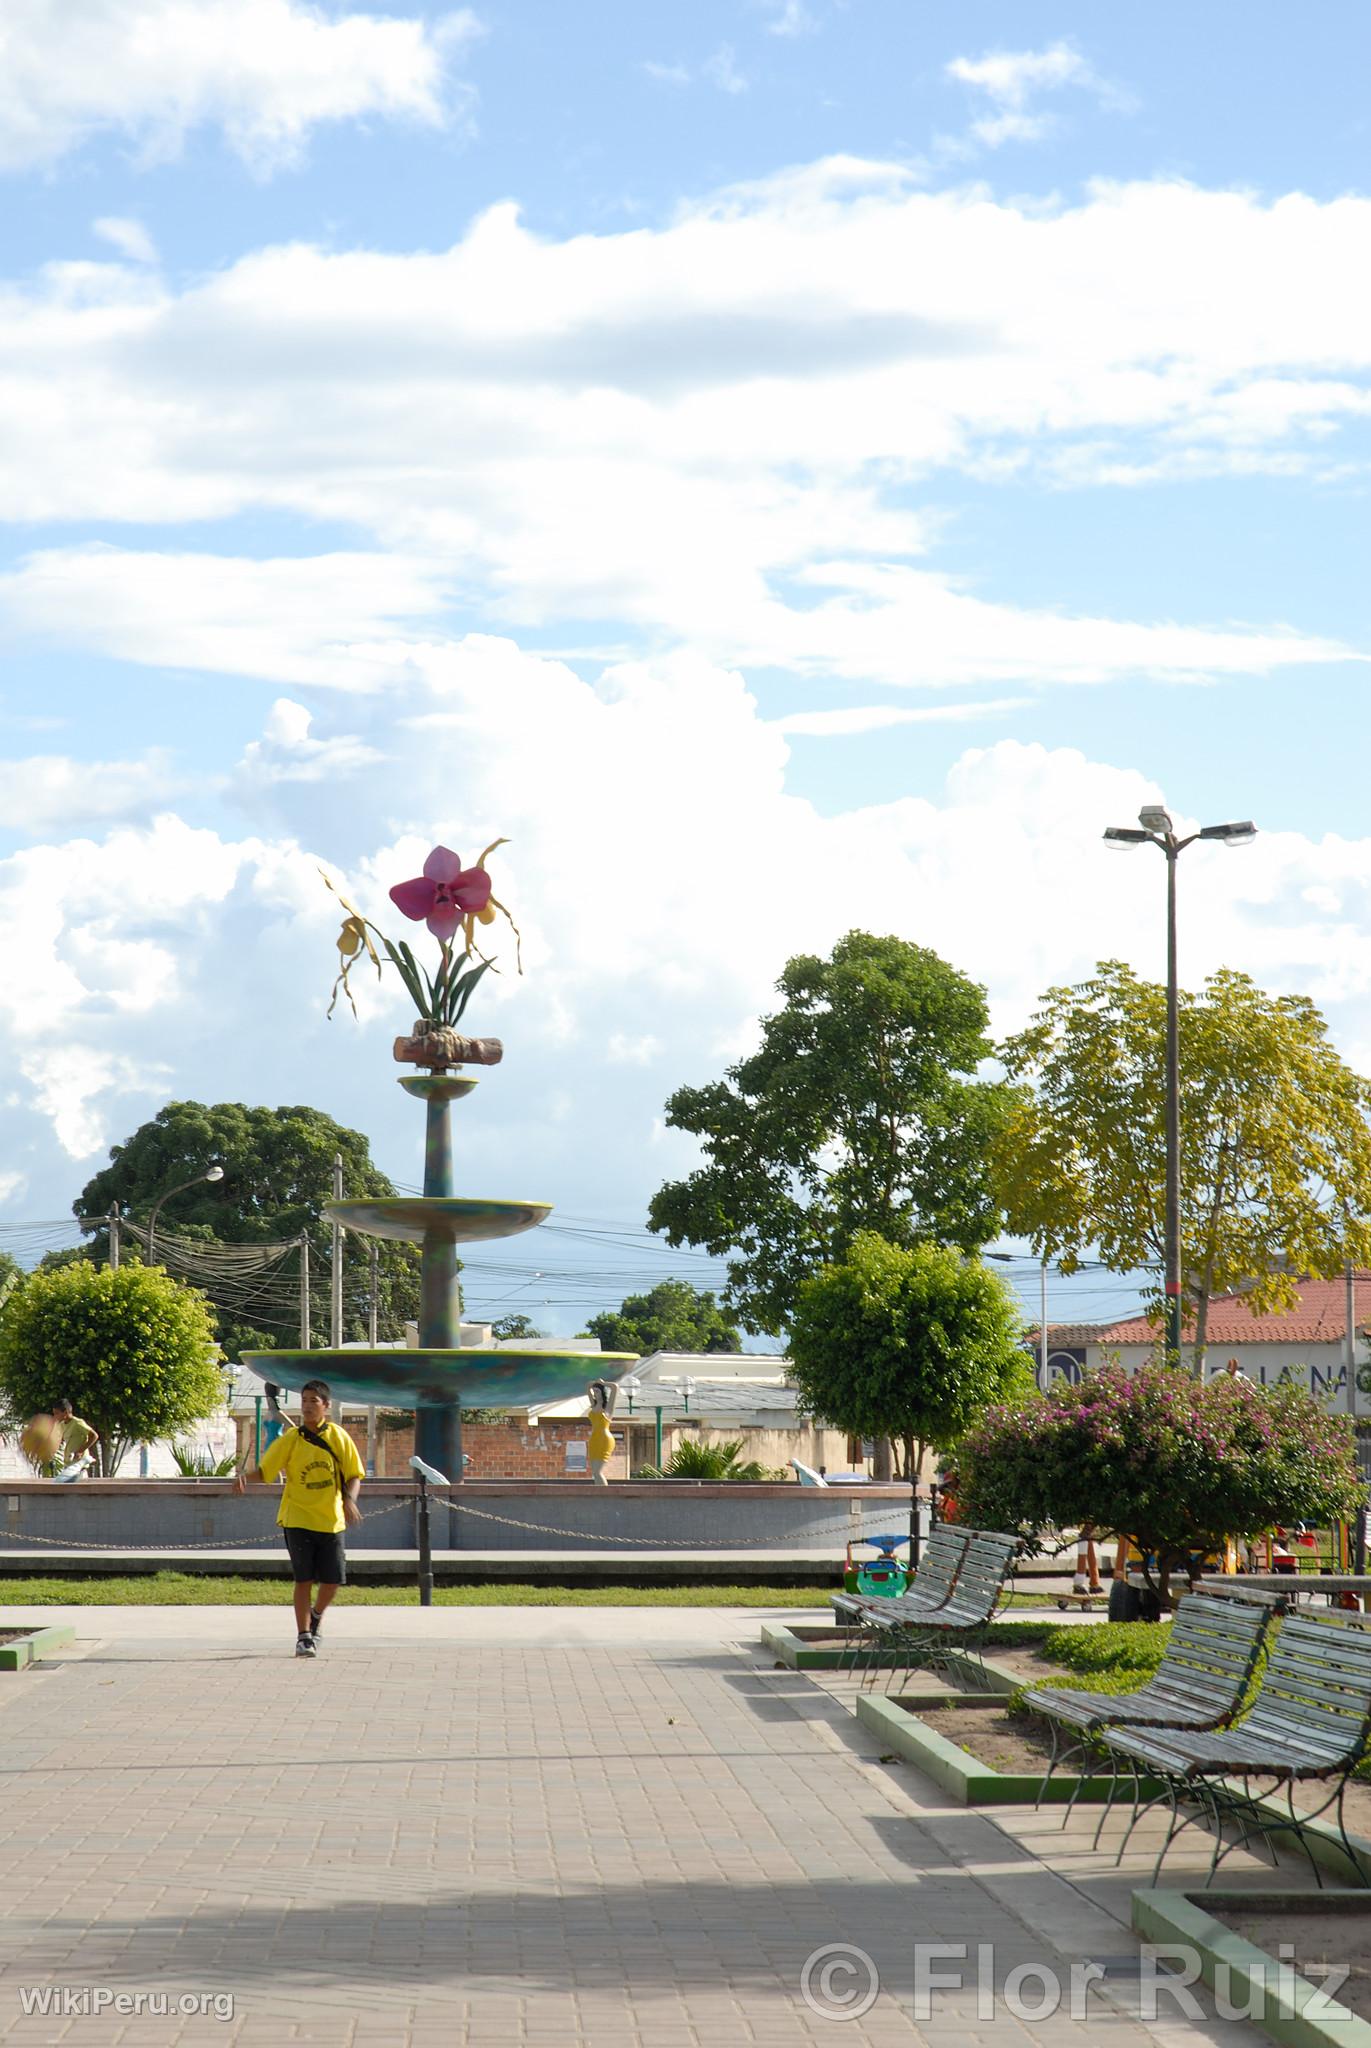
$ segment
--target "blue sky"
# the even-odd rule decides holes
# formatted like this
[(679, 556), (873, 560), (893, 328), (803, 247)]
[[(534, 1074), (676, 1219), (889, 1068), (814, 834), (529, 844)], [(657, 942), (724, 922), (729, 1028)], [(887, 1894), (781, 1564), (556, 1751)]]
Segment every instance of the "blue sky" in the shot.
[(987, 984), (999, 1029), (1021, 1022), (1037, 992), (1115, 951), (1158, 968), (1157, 876), (1102, 856), (1098, 831), (1158, 793), (1188, 818), (1257, 817), (1263, 838), (1241, 858), (1196, 851), (1186, 875), (1186, 969), (1232, 964), (1324, 1002), (1348, 1058), (1371, 1060), (1363, 703), (1371, 623), (1365, 567), (1371, 297), (1362, 9), (912, 5), (902, 0), (705, 0), (699, 5), (304, 6), (301, 0), (30, 0), (2, 37), (0, 492), (0, 918), (13, 970), (0, 1021), (15, 1087), (1, 1108), (0, 1223), (60, 1214), (106, 1150), (170, 1095), (311, 1099), (366, 1129), (399, 1179), (411, 1151), (386, 1065), (396, 1000), (368, 994), (361, 1026), (321, 1023), (332, 941), (320, 861), (379, 907), (436, 837), (468, 850), (507, 830), (506, 883), (529, 934), (528, 975), (492, 998), (511, 1057), (471, 1118), (482, 1192), (540, 1192), (580, 1219), (638, 1230), (651, 1189), (691, 1160), (660, 1122), (665, 1096), (744, 1052), (785, 958), (864, 923), (932, 943)]

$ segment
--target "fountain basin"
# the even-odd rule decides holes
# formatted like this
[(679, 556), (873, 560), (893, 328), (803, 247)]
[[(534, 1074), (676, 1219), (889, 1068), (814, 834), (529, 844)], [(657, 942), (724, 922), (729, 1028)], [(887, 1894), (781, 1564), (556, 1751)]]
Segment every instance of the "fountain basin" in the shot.
[(324, 1206), (325, 1217), (361, 1234), (422, 1244), (426, 1240), (451, 1243), (483, 1242), (518, 1234), (543, 1222), (553, 1207), (550, 1203), (487, 1200), (472, 1198), (413, 1196), (332, 1202)]
[(244, 1351), (242, 1360), (263, 1379), (295, 1391), (315, 1376), (327, 1380), (335, 1399), (408, 1408), (443, 1407), (458, 1401), (463, 1407), (524, 1408), (583, 1396), (594, 1379), (618, 1380), (637, 1360), (637, 1354), (461, 1349), (402, 1348), (370, 1350), (350, 1347), (339, 1349)]

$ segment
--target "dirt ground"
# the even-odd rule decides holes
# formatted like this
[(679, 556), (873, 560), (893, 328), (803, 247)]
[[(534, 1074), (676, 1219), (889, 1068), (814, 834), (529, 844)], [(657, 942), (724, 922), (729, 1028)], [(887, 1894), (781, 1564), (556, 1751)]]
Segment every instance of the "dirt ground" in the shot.
[[(1350, 1974), (1340, 1987), (1331, 1981), (1326, 1988), (1329, 1994), (1364, 2020), (1371, 2021), (1371, 1897), (1364, 1911), (1249, 1910), (1215, 1905), (1210, 1908), (1216, 1918), (1279, 1962), (1286, 1961), (1301, 1974), (1316, 1972), (1326, 1965), (1346, 1968)], [(1315, 1973), (1310, 1981), (1321, 1981)]]
[(921, 1723), (1003, 1774), (1042, 1775), (1051, 1755), (1051, 1737), (1043, 1720), (1024, 1715), (1010, 1716), (998, 1707), (928, 1709), (919, 1713)]

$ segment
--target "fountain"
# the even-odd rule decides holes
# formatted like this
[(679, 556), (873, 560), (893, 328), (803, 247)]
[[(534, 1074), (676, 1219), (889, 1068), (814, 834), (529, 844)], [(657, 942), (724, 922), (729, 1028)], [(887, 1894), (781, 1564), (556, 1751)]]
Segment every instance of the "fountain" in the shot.
[[(444, 847), (431, 853), (421, 878), (397, 886), (390, 895), (408, 917), (425, 919), (442, 944), (442, 961), (436, 977), (425, 974), (404, 942), (393, 944), (343, 898), (348, 915), (338, 942), (342, 962), (330, 1014), (341, 990), (352, 1000), (348, 972), (364, 953), (381, 972), (377, 939), (421, 1012), (411, 1036), (395, 1040), (395, 1059), (429, 1070), (400, 1078), (399, 1086), (427, 1104), (423, 1195), (330, 1202), (324, 1215), (361, 1235), (411, 1241), (422, 1248), (418, 1347), (244, 1351), (243, 1358), (263, 1378), (296, 1387), (313, 1376), (327, 1380), (335, 1396), (366, 1404), (412, 1406), (416, 1416), (416, 1454), (455, 1482), (462, 1477), (461, 1407), (525, 1408), (584, 1394), (590, 1373), (613, 1377), (633, 1362), (634, 1355), (461, 1347), (457, 1246), (513, 1236), (545, 1222), (551, 1203), (459, 1197), (454, 1192), (450, 1105), (476, 1088), (478, 1079), (459, 1070), (465, 1064), (496, 1065), (504, 1055), (499, 1040), (466, 1038), (456, 1030), (471, 995), (491, 962), (474, 947), (474, 926), (505, 910), (492, 895), (484, 865), (490, 846), (470, 870)], [(464, 929), (464, 951), (453, 954), (457, 928)]]

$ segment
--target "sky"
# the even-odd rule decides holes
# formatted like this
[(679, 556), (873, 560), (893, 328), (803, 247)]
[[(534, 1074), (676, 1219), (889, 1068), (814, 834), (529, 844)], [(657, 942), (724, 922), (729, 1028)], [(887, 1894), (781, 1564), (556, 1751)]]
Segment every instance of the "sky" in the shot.
[[(312, 1103), (362, 1130), (398, 1184), (419, 1180), (421, 1135), (389, 1050), (411, 1019), (399, 986), (358, 979), (359, 1018), (326, 1015), (338, 918), (321, 867), (387, 930), (403, 925), (386, 896), (440, 842), (469, 858), (504, 834), (492, 871), (525, 936), (522, 978), (505, 949), (469, 1020), (507, 1048), (457, 1117), (461, 1191), (553, 1201), (553, 1226), (469, 1265), (468, 1313), (523, 1309), (556, 1330), (669, 1272), (707, 1283), (719, 1269), (644, 1237), (647, 1200), (697, 1157), (663, 1105), (749, 1051), (785, 960), (863, 926), (931, 946), (986, 986), (998, 1034), (1104, 957), (1162, 972), (1162, 863), (1106, 851), (1100, 833), (1161, 799), (1184, 824), (1255, 818), (1251, 848), (1194, 847), (1181, 868), (1181, 969), (1189, 984), (1223, 964), (1319, 1001), (1348, 1060), (1371, 1067), (1371, 841), (1365, 802), (1371, 297), (1367, 14), (1360, 7), (957, 5), (898, 0), (514, 0), (464, 7), (281, 0), (7, 0), (0, 45), (0, 1245), (62, 1215), (109, 1151), (169, 1098)], [(1130, 1307), (1127, 1282), (1089, 1274), (1068, 1293), (1072, 1315)]]

